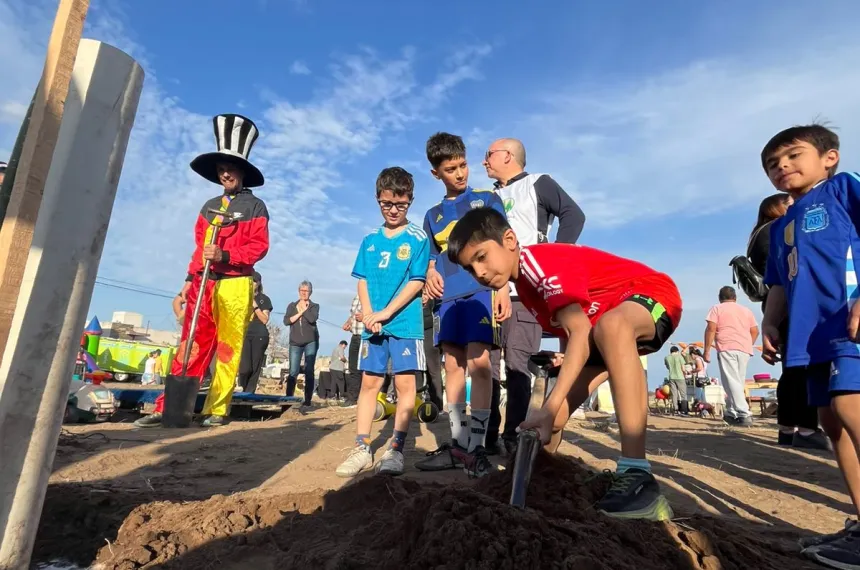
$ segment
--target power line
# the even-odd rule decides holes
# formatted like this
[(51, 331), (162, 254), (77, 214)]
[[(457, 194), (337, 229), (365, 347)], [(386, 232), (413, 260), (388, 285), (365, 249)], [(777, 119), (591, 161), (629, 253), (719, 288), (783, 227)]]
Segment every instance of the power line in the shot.
[(173, 299), (176, 295), (169, 295), (162, 293), (153, 292), (114, 284), (101, 281), (97, 278), (95, 282), (95, 285), (129, 291), (152, 296), (168, 299)]
[(147, 289), (158, 292), (166, 294), (172, 294), (172, 290), (170, 290), (143, 285), (135, 283), (112, 278), (100, 276), (97, 276), (97, 279), (104, 281), (116, 283), (141, 289)]

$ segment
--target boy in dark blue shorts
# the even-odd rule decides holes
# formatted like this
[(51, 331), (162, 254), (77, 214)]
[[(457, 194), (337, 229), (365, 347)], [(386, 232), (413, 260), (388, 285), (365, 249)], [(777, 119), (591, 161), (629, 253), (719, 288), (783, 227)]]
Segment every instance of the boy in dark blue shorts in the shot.
[[(791, 127), (779, 133), (768, 142), (761, 154), (763, 167), (775, 188), (791, 195), (794, 202), (784, 217), (774, 222), (770, 230), (770, 249), (764, 282), (771, 286), (763, 322), (763, 358), (772, 364), (781, 358), (787, 367), (806, 366), (809, 404), (818, 407), (821, 426), (832, 442), (835, 454), (856, 510), (860, 507), (860, 462), (857, 457), (860, 444), (860, 348), (857, 343), (860, 320), (860, 304), (856, 303), (860, 270), (854, 259), (860, 256), (860, 174), (836, 172), (839, 161), (839, 140), (836, 134), (821, 125)], [(832, 568), (860, 570), (860, 523), (850, 519), (841, 532), (800, 541), (806, 556)], [(778, 326), (788, 313), (791, 325), (785, 338), (781, 338)]]
[[(428, 139), (426, 151), (432, 174), (445, 185), (446, 197), (425, 214), (424, 230), (430, 240), (431, 256), (425, 289), (425, 295), (441, 300), (435, 319), (435, 344), (442, 349), (446, 374), (445, 383), (452, 440), (415, 465), (418, 469), (431, 471), (449, 469), (462, 466), (470, 476), (481, 477), (492, 469), (485, 447), (488, 422), (491, 413), (492, 377), (490, 350), (500, 344), (498, 323), (510, 316), (511, 306), (507, 283), (498, 293), (480, 284), (464, 269), (449, 260), (445, 254), (448, 236), (456, 223), (464, 214), (474, 208), (491, 207), (504, 215), (504, 204), (494, 191), (480, 191), (469, 187), (465, 145), (460, 137), (446, 133), (437, 133)], [(467, 368), (472, 381), (471, 396), (471, 417), (467, 422), (465, 396), (465, 381)]]
[(416, 399), (415, 374), (425, 368), (423, 337), (424, 332), (421, 296), (429, 260), (429, 242), (423, 230), (406, 219), (408, 209), (412, 202), (414, 185), (412, 175), (398, 166), (381, 171), (376, 184), (376, 195), (385, 223), (367, 235), (362, 241), (352, 274), (358, 280), (358, 294), (363, 312), (364, 331), (359, 356), (359, 368), (363, 374), (357, 409), (357, 431), (355, 447), (335, 472), (339, 477), (352, 477), (373, 465), (370, 434), (377, 396), (387, 372), (392, 372), (398, 399), (394, 423), (394, 434), (390, 445), (377, 466), (378, 472), (399, 475), (404, 471), (403, 448)]

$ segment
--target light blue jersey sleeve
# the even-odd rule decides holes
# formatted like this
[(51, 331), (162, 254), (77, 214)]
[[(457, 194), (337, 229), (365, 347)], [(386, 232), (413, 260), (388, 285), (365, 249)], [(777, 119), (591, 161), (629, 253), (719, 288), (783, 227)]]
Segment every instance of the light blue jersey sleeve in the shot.
[(367, 256), (366, 252), (367, 248), (366, 245), (370, 237), (369, 235), (364, 237), (360, 245), (359, 249), (352, 272), (352, 277), (359, 279), (367, 279)]
[(414, 258), (409, 268), (409, 280), (425, 281), (430, 258), (430, 247), (429, 238), (425, 235), (422, 237), (416, 235), (416, 250)]

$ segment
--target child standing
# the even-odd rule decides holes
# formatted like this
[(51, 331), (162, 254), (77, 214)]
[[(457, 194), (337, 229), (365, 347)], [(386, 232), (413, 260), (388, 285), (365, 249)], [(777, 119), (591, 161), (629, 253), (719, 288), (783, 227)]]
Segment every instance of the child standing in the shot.
[(429, 259), (429, 242), (423, 230), (407, 220), (407, 213), (413, 199), (414, 182), (410, 173), (397, 166), (381, 171), (376, 183), (376, 196), (385, 223), (367, 235), (362, 241), (352, 274), (358, 280), (358, 294), (363, 312), (364, 329), (360, 351), (359, 369), (363, 372), (357, 407), (357, 432), (355, 446), (347, 458), (335, 471), (339, 477), (353, 477), (373, 465), (370, 434), (377, 395), (389, 366), (393, 373), (398, 400), (395, 414), (393, 439), (377, 466), (378, 472), (398, 475), (404, 472), (403, 448), (416, 397), (415, 374), (424, 370), (423, 323), (421, 296)]
[[(777, 134), (765, 146), (761, 154), (762, 164), (772, 184), (780, 191), (790, 194), (794, 202), (783, 217), (773, 222), (770, 229), (770, 247), (764, 281), (770, 286), (763, 324), (763, 357), (771, 364), (781, 359), (786, 367), (805, 366), (809, 404), (818, 407), (820, 425), (832, 442), (836, 458), (856, 510), (860, 511), (860, 462), (857, 457), (860, 446), (860, 352), (859, 348), (860, 304), (856, 303), (860, 272), (854, 259), (860, 256), (860, 175), (853, 173), (836, 173), (839, 161), (839, 140), (836, 134), (821, 125), (791, 127)], [(806, 556), (832, 568), (860, 569), (860, 523), (849, 519), (844, 529), (836, 533), (800, 541)], [(791, 324), (784, 339), (780, 332), (779, 325), (787, 315)]]
[(681, 316), (681, 299), (676, 286), (669, 277), (637, 262), (584, 246), (550, 243), (520, 247), (514, 232), (503, 216), (491, 209), (481, 208), (467, 213), (454, 228), (448, 240), (448, 255), (451, 261), (460, 263), (483, 284), (497, 289), (514, 281), (521, 301), (534, 315), (544, 330), (560, 338), (564, 355), (555, 386), (546, 399), (544, 406), (521, 424), (521, 429), (534, 427), (550, 450), (557, 448), (563, 427), (571, 415), (608, 376), (621, 437), (621, 455), (609, 489), (596, 508), (613, 517), (658, 520), (670, 519), (673, 511), (661, 493), (646, 456), (645, 437), (647, 414), (647, 388), (640, 356), (657, 352), (677, 327)]
[[(423, 228), (430, 239), (432, 255), (427, 274), (426, 295), (440, 300), (435, 326), (435, 345), (441, 347), (444, 357), (446, 392), (452, 441), (443, 445), (415, 465), (419, 470), (433, 471), (451, 469), (461, 465), (471, 477), (485, 476), (492, 469), (485, 446), (488, 423), (491, 413), (492, 384), (491, 349), (500, 346), (498, 323), (510, 316), (511, 306), (507, 282), (496, 293), (490, 288), (477, 282), (474, 278), (444, 255), (449, 234), (459, 219), (472, 208), (491, 207), (504, 216), (504, 206), (498, 195), (491, 191), (479, 191), (469, 187), (465, 145), (460, 137), (446, 133), (437, 133), (428, 139), (426, 151), (432, 175), (445, 185), (446, 197), (426, 213)], [(466, 417), (465, 386), (467, 368), (472, 381), (471, 396), (471, 418)]]

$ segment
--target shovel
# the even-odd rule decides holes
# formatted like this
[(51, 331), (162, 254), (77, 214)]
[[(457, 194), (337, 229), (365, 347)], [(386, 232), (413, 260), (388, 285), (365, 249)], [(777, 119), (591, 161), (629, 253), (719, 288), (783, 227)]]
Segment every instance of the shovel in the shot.
[[(169, 428), (186, 428), (191, 425), (201, 379), (195, 376), (191, 377), (187, 375), (187, 368), (191, 355), (200, 313), (210, 273), (211, 260), (206, 260), (203, 269), (200, 286), (185, 344), (181, 372), (178, 376), (168, 375), (165, 380), (165, 403), (161, 426)], [(208, 209), (208, 213), (223, 217), (223, 221), (220, 223), (208, 222), (214, 227), (208, 245), (215, 244), (221, 228), (231, 224), (242, 217), (241, 212), (230, 213), (215, 209)]]
[[(510, 504), (515, 507), (521, 509), (525, 508), (525, 501), (529, 483), (536, 457), (542, 445), (537, 430), (533, 429), (526, 429), (519, 433), (512, 478), (512, 486)], [(538, 369), (533, 385), (528, 410), (527, 417), (542, 407), (550, 387), (549, 371), (552, 366), (553, 353), (542, 352), (530, 357), (530, 363)]]

